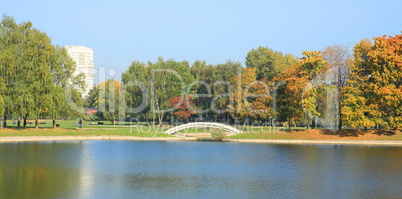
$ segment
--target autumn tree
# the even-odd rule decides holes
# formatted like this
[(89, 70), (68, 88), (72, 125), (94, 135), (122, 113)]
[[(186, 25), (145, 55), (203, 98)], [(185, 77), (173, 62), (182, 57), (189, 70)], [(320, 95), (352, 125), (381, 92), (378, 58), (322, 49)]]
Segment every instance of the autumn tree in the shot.
[(197, 113), (194, 108), (194, 103), (190, 96), (188, 95), (184, 96), (176, 96), (173, 98), (168, 100), (170, 104), (171, 108), (175, 109), (173, 111), (173, 112), (176, 117), (180, 120), (188, 120), (188, 119), (192, 114), (196, 114)]
[[(351, 75), (350, 85), (348, 89), (349, 92), (347, 98), (348, 106), (343, 109), (346, 118), (351, 126), (367, 128), (376, 124), (384, 125), (387, 128), (397, 129), (402, 127), (402, 47), (402, 35), (397, 35), (393, 36), (385, 36), (374, 38), (374, 44), (367, 40), (364, 40), (355, 46), (355, 54), (356, 60)], [(360, 107), (362, 110), (355, 113), (352, 112)]]
[(344, 98), (341, 109), (343, 123), (352, 127), (364, 128), (368, 128), (376, 125), (376, 123), (381, 122), (376, 119), (379, 114), (376, 107), (369, 105), (374, 102), (372, 100), (372, 95), (368, 89), (370, 84), (369, 80), (372, 75), (371, 65), (369, 62), (369, 52), (373, 46), (372, 42), (368, 39), (364, 39), (358, 43), (354, 46), (354, 59), (350, 69), (350, 73), (348, 77), (347, 84), (343, 90), (344, 94)]
[(287, 120), (289, 131), (291, 128), (291, 124), (301, 119), (304, 115), (302, 103), (303, 90), (306, 85), (308, 81), (307, 74), (306, 72), (302, 70), (301, 63), (297, 62), (293, 67), (287, 69), (281, 73), (278, 77), (273, 79), (277, 82), (285, 82), (284, 84), (280, 84), (277, 91), (278, 93), (278, 98), (276, 99), (278, 102), (278, 111), (275, 116), (280, 120)]
[(244, 120), (246, 118), (250, 118), (262, 121), (266, 120), (271, 117), (271, 106), (272, 98), (270, 93), (270, 89), (265, 81), (257, 81), (256, 68), (245, 68), (243, 72), (235, 77), (231, 78), (231, 84), (235, 85), (240, 83), (240, 85), (234, 87), (233, 97), (234, 103), (229, 105), (229, 111), (232, 117), (238, 119)]
[(305, 78), (306, 82), (303, 89), (302, 100), (303, 109), (306, 113), (307, 121), (307, 130), (310, 127), (312, 118), (319, 117), (321, 114), (318, 108), (318, 103), (317, 99), (319, 94), (327, 84), (325, 76), (321, 73), (326, 70), (327, 70), (328, 66), (326, 61), (322, 57), (321, 51), (304, 51), (301, 60), (300, 67), (299, 78)]

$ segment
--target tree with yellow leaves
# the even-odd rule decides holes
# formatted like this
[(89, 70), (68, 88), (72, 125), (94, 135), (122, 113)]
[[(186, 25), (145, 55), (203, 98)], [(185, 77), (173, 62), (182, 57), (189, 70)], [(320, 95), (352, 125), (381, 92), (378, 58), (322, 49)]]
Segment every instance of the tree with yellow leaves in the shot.
[(355, 62), (352, 69), (349, 82), (347, 100), (342, 110), (348, 123), (353, 127), (362, 127), (367, 128), (379, 124), (387, 128), (398, 129), (402, 127), (402, 35), (396, 35), (394, 36), (385, 36), (374, 38), (374, 45), (368, 40), (364, 40), (355, 46)]
[(257, 77), (256, 68), (245, 68), (243, 73), (239, 75), (234, 77), (230, 80), (233, 85), (238, 85), (240, 82), (240, 85), (233, 88), (234, 91), (232, 95), (234, 103), (229, 105), (228, 108), (229, 112), (233, 118), (244, 120), (246, 118), (251, 118), (262, 121), (267, 120), (271, 115), (271, 105), (272, 99), (268, 86), (265, 81), (257, 81)]

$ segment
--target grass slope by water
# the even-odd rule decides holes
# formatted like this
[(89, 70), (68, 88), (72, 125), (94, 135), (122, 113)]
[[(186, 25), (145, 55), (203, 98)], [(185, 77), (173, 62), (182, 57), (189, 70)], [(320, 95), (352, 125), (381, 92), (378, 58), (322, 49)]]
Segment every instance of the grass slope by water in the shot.
[[(56, 122), (61, 126), (53, 130), (51, 120), (41, 120), (47, 124), (39, 124), (40, 129), (35, 129), (33, 124), (29, 125), (24, 129), (17, 129), (15, 124), (9, 121), (9, 128), (0, 130), (0, 136), (4, 137), (7, 136), (90, 136), (113, 135), (145, 137), (172, 137), (174, 136), (162, 133), (171, 127), (167, 126), (160, 127), (147, 125), (148, 124), (143, 123), (132, 125), (128, 122), (121, 125), (114, 125), (109, 121), (101, 121), (104, 125), (89, 125), (96, 122), (84, 121), (84, 128), (78, 129), (78, 125), (75, 120), (60, 120)], [(237, 128), (242, 129), (244, 133), (225, 137), (233, 139), (289, 139), (312, 140), (402, 140), (402, 131), (372, 130), (343, 130), (339, 132), (323, 129), (315, 129), (305, 130), (302, 128), (296, 128), (290, 132), (282, 128), (271, 129), (273, 127), (252, 127), (238, 126)], [(224, 133), (224, 130), (199, 128), (200, 129), (188, 129), (179, 133), (223, 133)]]

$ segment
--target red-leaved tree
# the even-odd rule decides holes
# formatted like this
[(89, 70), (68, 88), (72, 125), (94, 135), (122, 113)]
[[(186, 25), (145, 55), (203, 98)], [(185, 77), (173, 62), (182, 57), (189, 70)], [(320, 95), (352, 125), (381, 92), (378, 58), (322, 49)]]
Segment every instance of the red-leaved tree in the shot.
[(191, 96), (187, 95), (185, 96), (177, 96), (171, 99), (169, 99), (169, 104), (170, 102), (171, 107), (176, 107), (174, 111), (174, 115), (179, 119), (181, 120), (185, 120), (189, 118), (191, 115), (192, 114), (196, 114), (196, 113), (193, 100), (192, 101)]

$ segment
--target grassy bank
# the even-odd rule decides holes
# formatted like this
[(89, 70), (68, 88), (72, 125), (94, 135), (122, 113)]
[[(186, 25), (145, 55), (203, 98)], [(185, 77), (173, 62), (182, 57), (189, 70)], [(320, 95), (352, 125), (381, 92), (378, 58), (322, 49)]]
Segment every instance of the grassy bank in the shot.
[[(163, 133), (171, 126), (165, 126), (161, 127), (153, 126), (144, 123), (132, 125), (129, 122), (118, 125), (114, 125), (109, 121), (101, 121), (102, 125), (95, 124), (91, 125), (91, 123), (98, 123), (94, 122), (84, 121), (84, 128), (78, 129), (77, 121), (73, 120), (61, 120), (56, 122), (61, 126), (53, 130), (52, 125), (52, 121), (48, 120), (43, 120), (43, 124), (39, 124), (40, 129), (35, 129), (33, 124), (29, 125), (24, 129), (17, 129), (15, 124), (11, 121), (8, 122), (10, 128), (0, 130), (0, 136), (4, 137), (7, 136), (90, 136), (113, 135), (145, 137), (174, 137)], [(330, 130), (320, 129), (305, 130), (302, 128), (295, 129), (291, 131), (288, 131), (283, 128), (272, 129), (272, 127), (252, 127), (238, 126), (237, 128), (242, 129), (244, 133), (230, 136), (225, 135), (224, 138), (239, 139), (289, 139), (312, 140), (402, 140), (402, 131), (373, 130), (343, 130), (339, 132)], [(206, 133), (225, 133), (224, 130), (203, 128), (197, 129), (190, 129), (180, 132), (181, 134), (189, 133), (193, 136), (197, 137), (197, 133), (205, 134)], [(211, 138), (207, 136), (206, 138), (200, 138), (207, 140)]]
[(350, 130), (334, 131), (323, 129), (313, 129), (309, 130), (305, 130), (289, 131), (291, 132), (279, 130), (274, 133), (265, 133), (257, 132), (245, 133), (234, 135), (227, 138), (234, 139), (289, 139), (312, 140), (402, 140), (402, 131), (372, 130)]
[(112, 122), (102, 121), (104, 125), (89, 125), (93, 122), (84, 122), (84, 128), (79, 129), (77, 124), (74, 123), (77, 121), (70, 120), (56, 121), (61, 126), (54, 129), (52, 127), (52, 121), (43, 121), (47, 124), (40, 124), (39, 129), (35, 129), (33, 124), (29, 125), (25, 128), (18, 129), (15, 124), (10, 124), (7, 129), (0, 130), (0, 136), (66, 136), (85, 136), (116, 135), (126, 136), (149, 137), (171, 137), (173, 136), (162, 133), (168, 128), (155, 128), (151, 126), (139, 125), (133, 126), (127, 125), (112, 125)]

